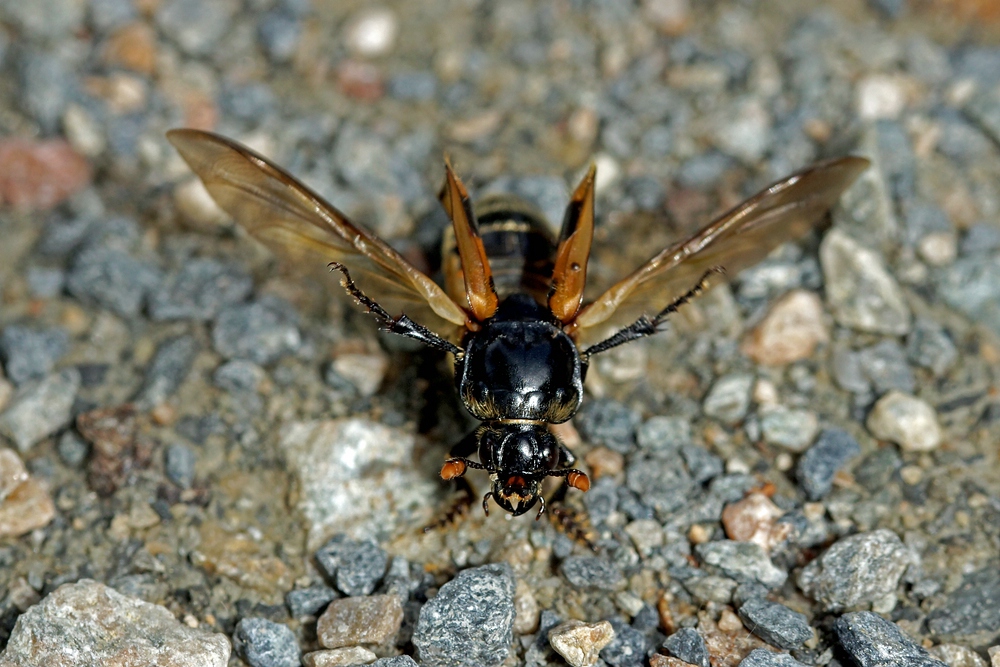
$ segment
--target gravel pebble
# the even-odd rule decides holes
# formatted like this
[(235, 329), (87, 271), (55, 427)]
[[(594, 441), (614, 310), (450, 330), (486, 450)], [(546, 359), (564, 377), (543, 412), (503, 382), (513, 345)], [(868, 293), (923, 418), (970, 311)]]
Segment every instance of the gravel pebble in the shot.
[(796, 467), (796, 477), (800, 486), (810, 500), (818, 501), (830, 492), (835, 474), (850, 460), (860, 455), (861, 449), (855, 438), (842, 429), (824, 429), (815, 442), (800, 458)]
[(302, 343), (294, 312), (287, 303), (273, 298), (263, 297), (255, 302), (226, 307), (218, 314), (212, 334), (213, 344), (217, 352), (227, 359), (246, 359), (260, 365), (266, 365), (285, 355), (297, 351)]
[(918, 563), (917, 557), (904, 545), (893, 531), (886, 529), (879, 529), (871, 532), (862, 533), (839, 539), (818, 558), (809, 563), (798, 575), (798, 584), (804, 593), (818, 602), (828, 611), (834, 611), (881, 603), (886, 598), (895, 594), (897, 585), (907, 567)]
[(441, 587), (437, 596), (428, 601), (421, 609), (412, 640), (421, 663), (430, 667), (493, 667), (502, 663), (507, 659), (513, 639), (514, 607), (513, 600), (515, 588), (513, 574), (508, 564), (491, 564), (461, 571), (456, 577)]
[(418, 664), (410, 656), (404, 655), (386, 658), (382, 658), (371, 663), (371, 667), (418, 667)]
[(806, 667), (805, 663), (800, 662), (787, 653), (781, 653), (775, 652), (765, 649), (758, 648), (750, 652), (738, 665), (738, 667)]
[(836, 321), (843, 326), (866, 332), (896, 335), (903, 335), (909, 332), (911, 324), (910, 312), (898, 283), (886, 269), (880, 256), (872, 250), (863, 246), (839, 229), (833, 229), (825, 237), (820, 248), (820, 258), (824, 276), (827, 298)]
[(317, 635), (320, 645), (329, 649), (360, 644), (382, 644), (390, 640), (399, 632), (403, 619), (403, 609), (400, 597), (395, 595), (376, 595), (374, 596), (345, 598), (333, 600), (317, 621)]
[(135, 399), (140, 406), (151, 407), (162, 403), (173, 395), (188, 375), (198, 349), (198, 344), (193, 336), (185, 335), (167, 339), (160, 344), (148, 368), (141, 388)]
[(932, 658), (942, 661), (950, 667), (988, 667), (986, 661), (973, 650), (966, 647), (954, 644), (942, 644), (929, 648), (928, 652)]
[(875, 345), (858, 351), (858, 361), (862, 371), (870, 383), (876, 394), (880, 395), (894, 389), (907, 393), (912, 393), (915, 388), (915, 380), (912, 372), (907, 362), (906, 354), (903, 348), (894, 340), (885, 340)]
[(0, 505), (0, 537), (19, 537), (49, 524), (56, 515), (56, 509), (51, 497), (45, 487), (37, 479), (29, 478), (17, 486)]
[(950, 593), (946, 602), (928, 614), (927, 625), (933, 635), (942, 639), (962, 641), (963, 643), (982, 644), (992, 641), (1000, 629), (1000, 563), (994, 560), (982, 569), (965, 576), (960, 586)]
[(605, 446), (622, 454), (628, 454), (635, 446), (635, 434), (641, 420), (640, 415), (621, 403), (609, 400), (596, 400), (585, 404), (575, 418), (574, 423), (584, 438), (592, 444)]
[(18, 487), (23, 483), (28, 480), (28, 473), (19, 455), (9, 448), (0, 448), (0, 505)]
[(645, 451), (666, 456), (673, 456), (679, 448), (692, 442), (692, 434), (690, 420), (680, 417), (654, 416), (642, 423), (636, 431), (636, 440), (639, 448)]
[(207, 4), (196, 0), (168, 0), (159, 5), (156, 14), (156, 21), (161, 30), (187, 54), (194, 56), (207, 55), (212, 52), (228, 29), (238, 9), (238, 4), (232, 0), (216, 0)]
[(180, 667), (227, 667), (230, 656), (230, 644), (224, 635), (189, 628), (182, 624), (164, 607), (122, 595), (113, 589), (92, 580), (83, 579), (75, 583), (62, 585), (19, 617), (0, 662), (5, 667), (26, 667), (30, 665), (79, 664), (78, 657), (86, 654), (86, 664), (112, 665), (117, 664), (168, 664)]
[(376, 654), (365, 648), (357, 646), (334, 649), (316, 651), (303, 655), (302, 664), (306, 667), (344, 667), (354, 665), (362, 665), (371, 663), (376, 660)]
[(793, 452), (801, 452), (806, 450), (813, 441), (819, 428), (818, 418), (812, 411), (803, 409), (788, 409), (780, 407), (763, 411), (760, 422), (762, 434), (766, 442)]
[(1000, 298), (997, 294), (995, 287), (1000, 281), (1000, 264), (997, 253), (989, 253), (961, 258), (941, 272), (934, 284), (941, 299), (973, 320), (989, 327), (995, 332), (1000, 332)]
[(233, 633), (233, 646), (236, 653), (252, 667), (299, 667), (301, 653), (294, 633), (285, 625), (262, 618), (244, 618), (239, 621)]
[(207, 321), (213, 319), (223, 308), (244, 301), (253, 290), (253, 282), (249, 275), (238, 267), (207, 258), (198, 258), (185, 262), (179, 272), (167, 275), (161, 288), (151, 295), (149, 306), (150, 317), (157, 321), (191, 319)]
[(771, 589), (781, 586), (787, 578), (787, 573), (773, 564), (765, 551), (757, 544), (749, 542), (740, 542), (729, 540), (721, 540), (696, 545), (695, 551), (699, 558), (705, 565), (707, 570), (717, 572), (742, 583), (759, 583)]
[(579, 589), (593, 588), (600, 590), (611, 591), (619, 589), (625, 583), (621, 572), (613, 565), (607, 561), (597, 557), (589, 556), (572, 556), (565, 559), (560, 567), (560, 571), (570, 584)]
[(859, 667), (890, 667), (902, 664), (914, 667), (944, 667), (944, 663), (931, 657), (925, 649), (915, 643), (901, 631), (898, 626), (871, 612), (855, 612), (842, 615), (834, 624), (834, 630), (839, 644)]
[(285, 601), (293, 618), (298, 618), (304, 616), (317, 616), (333, 600), (339, 598), (339, 593), (331, 587), (320, 585), (289, 591), (285, 596)]
[(160, 282), (160, 273), (156, 268), (131, 256), (123, 250), (97, 245), (85, 249), (74, 259), (67, 281), (68, 292), (83, 302), (107, 308), (123, 318), (132, 318), (138, 315), (149, 293), (156, 289)]
[(668, 654), (698, 667), (710, 667), (710, 657), (703, 638), (695, 628), (681, 628), (671, 635), (663, 642), (662, 647)]
[(34, 445), (45, 438), (52, 435), (70, 423), (72, 406), (81, 382), (79, 372), (74, 368), (68, 368), (56, 373), (49, 375), (39, 382), (26, 385), (17, 392), (5, 411), (0, 416), (0, 434), (10, 439), (22, 453), (27, 451)]
[(943, 437), (934, 408), (921, 399), (895, 391), (891, 391), (877, 401), (866, 422), (867, 429), (877, 438), (897, 443), (903, 450), (917, 452), (936, 450)]
[(763, 598), (750, 598), (738, 610), (738, 614), (748, 629), (762, 639), (775, 646), (786, 649), (796, 649), (814, 636), (805, 615), (794, 611), (783, 605)]
[(165, 450), (165, 472), (168, 479), (182, 489), (190, 489), (194, 481), (197, 458), (195, 451), (190, 447), (182, 443), (171, 443)]
[(242, 359), (234, 359), (219, 366), (213, 374), (213, 383), (220, 388), (232, 394), (237, 395), (249, 393), (256, 393), (267, 376), (263, 368), (253, 362)]
[(645, 661), (646, 653), (646, 638), (642, 633), (618, 618), (613, 618), (608, 621), (612, 627), (614, 634), (612, 641), (600, 652), (600, 658), (611, 667), (641, 667)]
[(706, 416), (716, 419), (728, 425), (734, 425), (743, 420), (749, 408), (751, 399), (751, 391), (754, 381), (754, 376), (746, 374), (735, 374), (719, 378), (711, 387), (703, 402), (703, 410)]
[(739, 501), (726, 506), (722, 513), (722, 522), (727, 535), (732, 540), (740, 542), (752, 542), (759, 545), (767, 552), (789, 535), (790, 526), (776, 521), (785, 513), (762, 493), (751, 493)]
[(601, 621), (594, 623), (586, 623), (576, 620), (572, 620), (561, 624), (549, 630), (547, 636), (550, 644), (555, 651), (565, 659), (567, 663), (573, 667), (591, 667), (597, 663), (600, 651), (606, 647), (614, 638), (614, 631), (610, 622), (606, 621)]
[(372, 593), (385, 574), (389, 563), (388, 554), (372, 541), (366, 540), (357, 541), (349, 539), (346, 535), (341, 534), (334, 537), (315, 553), (317, 562), (330, 581), (335, 583), (339, 590), (349, 596), (368, 595)]
[(928, 318), (921, 317), (916, 319), (914, 326), (906, 341), (906, 350), (908, 358), (914, 363), (931, 371), (935, 377), (942, 377), (954, 364), (958, 358), (958, 351), (953, 341), (943, 326)]
[(759, 364), (770, 365), (784, 365), (810, 357), (818, 345), (830, 339), (823, 321), (823, 305), (816, 293), (801, 290), (794, 290), (775, 302), (763, 319), (755, 326), (743, 341), (741, 348), (745, 354)]
[(3, 362), (6, 375), (16, 385), (21, 385), (28, 381), (39, 380), (51, 372), (55, 365), (66, 353), (69, 341), (68, 333), (62, 328), (38, 329), (15, 325), (4, 328), (0, 336), (0, 358)]
[(693, 484), (691, 477), (685, 469), (674, 461), (644, 456), (634, 456), (626, 470), (626, 481), (628, 489), (634, 492), (643, 504), (652, 508), (661, 515), (666, 515), (682, 507), (689, 499)]

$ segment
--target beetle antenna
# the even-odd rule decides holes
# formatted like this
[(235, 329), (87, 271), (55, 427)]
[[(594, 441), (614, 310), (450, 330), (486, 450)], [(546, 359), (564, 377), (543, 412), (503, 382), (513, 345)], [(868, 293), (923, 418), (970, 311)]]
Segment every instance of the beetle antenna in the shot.
[(457, 357), (461, 357), (463, 350), (425, 327), (413, 321), (404, 314), (394, 318), (379, 304), (363, 292), (354, 282), (346, 266), (338, 262), (332, 262), (327, 265), (332, 270), (338, 271), (342, 274), (341, 285), (346, 291), (376, 319), (382, 329), (391, 333), (414, 339), (432, 348), (451, 353)]

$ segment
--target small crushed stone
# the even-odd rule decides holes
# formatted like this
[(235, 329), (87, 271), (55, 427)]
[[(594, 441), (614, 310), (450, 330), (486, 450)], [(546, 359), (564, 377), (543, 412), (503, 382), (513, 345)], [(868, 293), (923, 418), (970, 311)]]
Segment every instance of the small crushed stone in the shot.
[(235, 652), (252, 667), (297, 667), (300, 663), (300, 651), (295, 636), (287, 626), (261, 618), (244, 618), (237, 625), (233, 634), (233, 644)]

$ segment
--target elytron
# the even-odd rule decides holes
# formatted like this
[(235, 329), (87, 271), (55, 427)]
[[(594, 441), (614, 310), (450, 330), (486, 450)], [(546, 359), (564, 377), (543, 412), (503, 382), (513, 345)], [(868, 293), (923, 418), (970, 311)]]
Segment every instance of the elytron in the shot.
[(713, 284), (759, 261), (780, 243), (800, 237), (824, 217), (843, 192), (869, 164), (864, 158), (847, 157), (821, 162), (774, 183), (688, 238), (667, 247), (588, 304), (583, 298), (595, 221), (594, 194), (595, 168), (589, 170), (570, 199), (558, 239), (553, 239), (540, 212), (510, 195), (488, 196), (473, 207), (466, 189), (447, 162), (440, 201), (454, 224), (443, 239), (443, 287), (421, 272), (385, 242), (358, 225), (278, 166), (243, 145), (211, 133), (183, 128), (168, 133), (168, 137), (220, 206), (253, 236), (296, 265), (327, 265), (341, 274), (341, 285), (388, 331), (454, 355), (456, 386), (462, 403), (482, 424), (454, 446), (440, 473), (445, 480), (460, 478), (470, 469), (486, 470), (493, 484), (482, 500), (487, 514), (490, 498), (512, 515), (522, 515), (538, 504), (537, 518), (546, 510), (541, 490), (545, 477), (563, 477), (571, 487), (587, 492), (591, 483), (585, 473), (572, 467), (576, 458), (548, 427), (571, 420), (583, 401), (583, 383), (592, 356), (657, 332), (673, 312)]

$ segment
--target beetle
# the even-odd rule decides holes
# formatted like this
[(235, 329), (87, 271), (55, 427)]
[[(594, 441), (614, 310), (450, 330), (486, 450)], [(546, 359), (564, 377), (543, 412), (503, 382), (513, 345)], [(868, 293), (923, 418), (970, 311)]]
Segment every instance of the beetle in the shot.
[(864, 158), (849, 156), (817, 163), (777, 182), (721, 216), (689, 238), (667, 247), (589, 304), (583, 298), (595, 221), (595, 169), (592, 165), (570, 198), (558, 238), (553, 238), (540, 211), (510, 195), (490, 195), (473, 206), (467, 191), (446, 158), (445, 179), (439, 198), (453, 225), (445, 234), (442, 253), (443, 285), (438, 285), (377, 236), (358, 225), (280, 167), (245, 146), (217, 134), (191, 129), (176, 129), (166, 135), (219, 205), (256, 238), (295, 264), (325, 264), (341, 274), (341, 285), (384, 329), (454, 356), (455, 386), (464, 405), (482, 424), (454, 446), (440, 473), (445, 480), (461, 478), (470, 468), (487, 471), (492, 483), (481, 504), (488, 515), (490, 498), (515, 517), (539, 505), (536, 520), (546, 510), (540, 487), (546, 477), (563, 477), (569, 486), (586, 492), (591, 484), (585, 472), (572, 467), (576, 458), (548, 427), (571, 420), (583, 401), (583, 382), (592, 356), (657, 332), (672, 313), (712, 285), (759, 261), (780, 243), (800, 237), (822, 219), (869, 162)]

